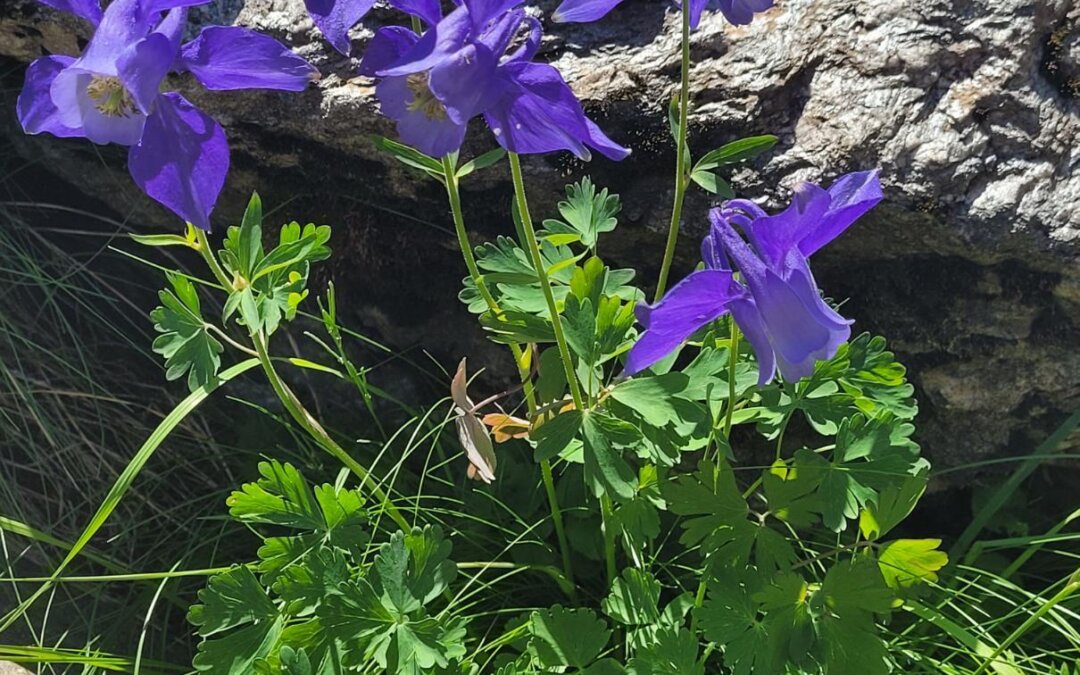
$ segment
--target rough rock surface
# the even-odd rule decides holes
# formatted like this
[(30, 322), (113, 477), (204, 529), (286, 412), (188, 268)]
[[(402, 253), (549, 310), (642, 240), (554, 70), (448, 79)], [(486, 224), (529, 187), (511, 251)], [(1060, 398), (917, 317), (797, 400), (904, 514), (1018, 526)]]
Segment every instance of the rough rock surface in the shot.
[[(888, 201), (814, 261), (820, 283), (864, 329), (884, 334), (911, 368), (922, 402), (921, 441), (938, 464), (955, 465), (1001, 452), (1022, 453), (1080, 400), (1080, 12), (1071, 0), (779, 0), (778, 6), (747, 28), (726, 27), (719, 15), (707, 16), (693, 40), (691, 144), (699, 153), (737, 136), (772, 131), (782, 139), (773, 153), (732, 176), (738, 191), (777, 208), (797, 180), (828, 180), (845, 171), (881, 166)], [(462, 274), (439, 185), (415, 178), (372, 148), (368, 133), (393, 134), (392, 126), (378, 116), (371, 81), (354, 75), (357, 60), (342, 58), (324, 45), (297, 0), (240, 0), (196, 11), (197, 21), (234, 22), (273, 32), (319, 66), (325, 77), (305, 94), (199, 92), (185, 77), (173, 82), (226, 125), (233, 147), (233, 169), (216, 217), (222, 223), (235, 219), (249, 190), (257, 187), (269, 204), (288, 202), (281, 214), (335, 224), (337, 281), (360, 320), (396, 345), (420, 343), (448, 356), (485, 349), (454, 296)], [(586, 169), (624, 197), (623, 226), (605, 245), (603, 255), (655, 279), (670, 204), (673, 157), (662, 114), (678, 78), (677, 16), (661, 1), (630, 0), (603, 21), (589, 26), (548, 26), (543, 56), (557, 63), (600, 125), (635, 151), (622, 165), (596, 160)], [(170, 218), (131, 188), (123, 172), (124, 151), (73, 140), (23, 137), (10, 117), (13, 95), (4, 104), (3, 130), (19, 151), (114, 210), (153, 227), (175, 227)], [(48, 52), (73, 52), (86, 32), (77, 22), (24, 0), (0, 0), (0, 55), (16, 65)], [(503, 168), (470, 177), (464, 202), (478, 241), (506, 230), (507, 177)], [(566, 179), (587, 168), (568, 157), (532, 159), (527, 166), (535, 211), (549, 213)], [(710, 196), (697, 191), (688, 201), (677, 273), (691, 268)], [(361, 55), (374, 26), (400, 18), (379, 9), (354, 34), (354, 55)], [(477, 123), (465, 155), (493, 145)], [(10, 68), (4, 89), (17, 92), (22, 71)], [(536, 11), (548, 15), (554, 4), (545, 1)]]

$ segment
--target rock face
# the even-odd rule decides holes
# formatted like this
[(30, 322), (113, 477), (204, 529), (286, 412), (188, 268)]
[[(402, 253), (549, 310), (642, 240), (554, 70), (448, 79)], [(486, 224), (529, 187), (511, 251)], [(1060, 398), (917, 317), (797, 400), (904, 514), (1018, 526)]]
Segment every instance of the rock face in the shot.
[[(778, 6), (747, 27), (728, 27), (718, 14), (707, 16), (693, 38), (691, 145), (699, 154), (737, 136), (771, 132), (782, 138), (775, 151), (732, 176), (737, 191), (778, 209), (797, 180), (829, 181), (845, 171), (880, 166), (888, 201), (814, 260), (819, 282), (833, 298), (849, 298), (844, 311), (860, 328), (884, 334), (911, 369), (922, 400), (921, 441), (938, 465), (956, 465), (1004, 451), (1023, 452), (1080, 400), (1080, 10), (1071, 0), (778, 0)], [(234, 166), (215, 219), (232, 222), (255, 187), (286, 216), (335, 225), (335, 278), (358, 318), (396, 345), (420, 343), (453, 361), (463, 352), (492, 354), (454, 297), (464, 270), (458, 258), (440, 185), (416, 177), (373, 149), (368, 134), (393, 135), (392, 125), (378, 116), (371, 80), (354, 76), (357, 60), (340, 57), (321, 41), (298, 0), (241, 0), (192, 14), (199, 22), (234, 22), (274, 33), (321, 68), (324, 78), (304, 94), (201, 92), (185, 77), (172, 82), (227, 126)], [(663, 114), (678, 80), (678, 17), (661, 2), (629, 0), (602, 22), (583, 26), (547, 26), (542, 56), (556, 63), (605, 131), (635, 150), (618, 166), (599, 159), (586, 166), (566, 156), (534, 158), (526, 166), (534, 212), (550, 213), (566, 179), (590, 170), (597, 182), (623, 194), (622, 226), (602, 244), (605, 258), (640, 269), (649, 284), (655, 279), (670, 206), (674, 157)], [(11, 118), (14, 94), (7, 94), (4, 131), (21, 154), (46, 164), (59, 178), (151, 228), (174, 228), (174, 220), (131, 188), (123, 169), (123, 148), (95, 149), (84, 141), (23, 137)], [(73, 53), (87, 30), (76, 21), (23, 0), (0, 0), (0, 54), (15, 64), (49, 52)], [(478, 241), (508, 230), (509, 185), (504, 167), (473, 174), (464, 187), (467, 216)], [(676, 276), (692, 269), (711, 196), (699, 191), (688, 197)], [(354, 31), (354, 56), (362, 55), (373, 28), (401, 17), (379, 9)], [(494, 145), (478, 122), (463, 152), (466, 156)], [(4, 90), (18, 91), (22, 71), (9, 68)], [(536, 15), (549, 16), (554, 3), (543, 2)]]

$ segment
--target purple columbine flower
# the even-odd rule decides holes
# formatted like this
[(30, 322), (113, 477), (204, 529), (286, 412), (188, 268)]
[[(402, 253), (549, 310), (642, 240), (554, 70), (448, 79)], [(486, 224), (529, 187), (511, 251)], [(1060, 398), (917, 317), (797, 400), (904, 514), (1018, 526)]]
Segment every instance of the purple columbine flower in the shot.
[(188, 7), (207, 0), (114, 0), (103, 13), (97, 5), (86, 0), (49, 0), (48, 5), (76, 13), (97, 26), (81, 57), (43, 56), (30, 65), (17, 104), (19, 120), (27, 134), (49, 133), (61, 137), (83, 137), (99, 144), (129, 145), (128, 168), (134, 180), (144, 192), (187, 221), (209, 230), (209, 218), (230, 166), (228, 147), (222, 127), (178, 93), (161, 91), (161, 83), (170, 70), (190, 71), (208, 90), (258, 88), (299, 91), (319, 75), (316, 69), (272, 38), (244, 28), (214, 26), (205, 28), (193, 41), (180, 44)]
[[(375, 4), (375, 0), (305, 0), (305, 6), (311, 19), (334, 49), (347, 57), (351, 51), (351, 43), (348, 36), (349, 30), (359, 22)], [(388, 0), (393, 7), (417, 16), (424, 20), (428, 25), (432, 25), (441, 18), (441, 9), (439, 0)], [(50, 0), (50, 2), (66, 2), (70, 0)]]
[[(614, 143), (585, 115), (580, 103), (554, 66), (530, 62), (539, 47), (541, 32), (539, 22), (514, 7), (519, 0), (463, 0), (463, 4), (438, 20), (421, 37), (402, 27), (382, 28), (372, 40), (361, 66), (361, 74), (382, 78), (375, 89), (384, 113), (396, 121), (401, 138), (430, 156), (443, 156), (460, 148), (469, 120), (482, 113), (500, 145), (510, 151), (526, 155), (567, 149), (582, 159), (590, 159), (589, 147), (614, 160), (623, 159), (630, 151)], [(429, 11), (424, 20), (435, 19)], [(520, 45), (510, 49), (520, 36)]]
[[(778, 367), (785, 381), (794, 382), (811, 374), (817, 361), (833, 357), (838, 347), (850, 337), (850, 321), (842, 317), (823, 301), (809, 267), (808, 257), (839, 235), (883, 198), (877, 171), (846, 174), (827, 190), (811, 184), (798, 185), (790, 208), (772, 217), (748, 200), (733, 200), (710, 212), (711, 232), (702, 243), (702, 255), (707, 268), (693, 273), (670, 290), (656, 306), (638, 306), (637, 316), (646, 329), (628, 355), (626, 374), (636, 374), (665, 357), (699, 329), (729, 311), (755, 351), (759, 364), (759, 385), (769, 383)], [(746, 234), (746, 241), (734, 230), (736, 225)], [(742, 282), (733, 277), (736, 270), (742, 275)]]
[[(773, 6), (775, 0), (689, 0), (689, 7), (691, 28), (697, 28), (703, 10), (711, 4), (715, 4), (729, 22), (736, 25), (747, 25), (751, 22), (755, 13), (766, 11)], [(589, 22), (598, 20), (607, 14), (624, 0), (563, 0), (552, 16), (553, 21), (570, 23)]]

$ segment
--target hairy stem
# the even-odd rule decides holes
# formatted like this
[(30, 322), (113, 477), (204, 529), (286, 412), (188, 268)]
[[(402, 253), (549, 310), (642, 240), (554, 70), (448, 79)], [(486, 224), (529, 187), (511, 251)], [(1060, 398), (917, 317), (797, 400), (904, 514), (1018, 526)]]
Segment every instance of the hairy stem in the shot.
[(259, 333), (251, 337), (264, 371), (275, 393), (293, 418), (321, 447), (359, 478), (367, 490), (389, 516), (404, 532), (409, 533), (413, 528), (366, 469), (331, 437), (316, 419), (303, 405), (279, 375), (274, 367), (268, 351), (265, 338)]
[[(266, 338), (259, 332), (250, 337), (263, 370), (275, 393), (295, 421), (325, 450), (358, 477), (367, 490), (396, 524), (406, 533), (411, 532), (411, 526), (366, 469), (332, 438), (285, 383), (275, 369), (267, 348)], [(232, 288), (232, 283), (218, 262), (205, 233), (198, 231), (198, 249), (217, 280), (228, 290)]]
[(528, 250), (532, 263), (536, 271), (551, 319), (554, 335), (563, 365), (573, 401), (577, 410), (584, 412), (585, 408), (579, 384), (574, 370), (570, 352), (546, 268), (545, 268), (529, 211), (527, 197), (525, 191), (519, 156), (511, 151), (509, 157), (516, 199)]
[[(473, 251), (467, 235), (463, 214), (457, 177), (449, 157), (442, 159), (444, 180), (460, 249), (473, 282), (493, 314), (499, 316), (501, 311), (497, 302), (486, 285), (477, 265)], [(572, 598), (576, 598), (576, 588), (569, 545), (562, 512), (558, 502), (550, 460), (546, 459), (540, 462), (542, 479), (560, 550), (564, 573)], [(523, 350), (518, 344), (510, 344), (510, 348), (523, 386), (530, 417), (538, 410), (530, 369), (525, 363)]]
[(687, 161), (687, 129), (689, 98), (690, 36), (690, 19), (688, 9), (684, 6), (682, 13), (681, 58), (681, 81), (679, 97), (679, 118), (675, 183), (675, 193), (665, 250), (654, 301), (659, 301), (665, 293), (677, 242), (683, 205), (689, 178), (684, 166)]

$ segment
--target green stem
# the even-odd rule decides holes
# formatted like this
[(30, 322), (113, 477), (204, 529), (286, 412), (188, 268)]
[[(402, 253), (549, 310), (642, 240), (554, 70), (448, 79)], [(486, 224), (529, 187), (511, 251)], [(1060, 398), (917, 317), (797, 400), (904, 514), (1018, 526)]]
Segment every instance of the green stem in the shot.
[[(480, 272), (468, 237), (461, 205), (459, 185), (453, 165), (448, 157), (444, 157), (442, 161), (445, 184), (459, 246), (472, 280), (494, 316), (501, 316), (501, 309), (488, 288)], [(562, 512), (558, 502), (550, 460), (546, 459), (540, 462), (542, 478), (560, 550), (564, 574), (569, 585), (571, 598), (576, 599), (576, 587), (570, 550)], [(523, 386), (530, 417), (536, 413), (537, 405), (530, 370), (524, 362), (522, 348), (516, 344), (510, 344), (510, 348)]]
[(320, 446), (358, 477), (373, 497), (390, 517), (406, 534), (412, 531), (411, 526), (364, 466), (363, 466), (335, 441), (314, 417), (303, 405), (279, 375), (273, 365), (272, 360), (268, 352), (265, 337), (260, 333), (251, 337), (265, 374), (275, 393), (293, 418)]
[(579, 384), (574, 369), (570, 351), (566, 340), (557, 306), (540, 250), (531, 218), (524, 186), (519, 156), (511, 151), (509, 158), (516, 199), (528, 250), (534, 267), (548, 308), (557, 345), (564, 368), (570, 391), (576, 409), (584, 413), (585, 409)]
[(615, 561), (615, 533), (614, 528), (613, 505), (609, 494), (603, 493), (600, 498), (602, 513), (602, 521), (605, 557), (605, 570), (609, 589), (613, 586), (617, 575)]
[(729, 348), (728, 397), (728, 404), (725, 413), (724, 431), (725, 439), (730, 444), (730, 437), (733, 421), (733, 414), (737, 403), (736, 398), (736, 381), (740, 330), (732, 317), (730, 324), (731, 332)]
[[(394, 522), (406, 533), (411, 532), (411, 526), (390, 500), (388, 496), (371, 477), (368, 471), (331, 437), (305, 407), (282, 379), (275, 369), (267, 348), (266, 338), (259, 332), (251, 336), (252, 342), (263, 370), (275, 393), (293, 418), (316, 442), (360, 479), (371, 494), (381, 505)], [(205, 232), (198, 230), (197, 235), (197, 247), (215, 277), (225, 290), (232, 290), (232, 283), (216, 258)]]
[(689, 13), (684, 6), (682, 13), (681, 58), (681, 82), (679, 98), (679, 119), (674, 201), (664, 255), (654, 301), (659, 301), (665, 292), (678, 236), (684, 199), (689, 180), (685, 166), (687, 159), (687, 133), (689, 93), (690, 43), (690, 22)]
[[(705, 597), (707, 588), (707, 581), (711, 572), (711, 565), (707, 563), (703, 570), (699, 585), (695, 595), (694, 606), (695, 610), (702, 608)], [(691, 615), (690, 634), (696, 636), (697, 621), (699, 612), (692, 610)]]
[(1080, 572), (1077, 572), (1056, 595), (1042, 605), (1002, 642), (994, 650), (980, 665), (973, 675), (982, 675), (993, 665), (1004, 651), (1018, 640), (1056, 606), (1064, 601), (1080, 589)]

